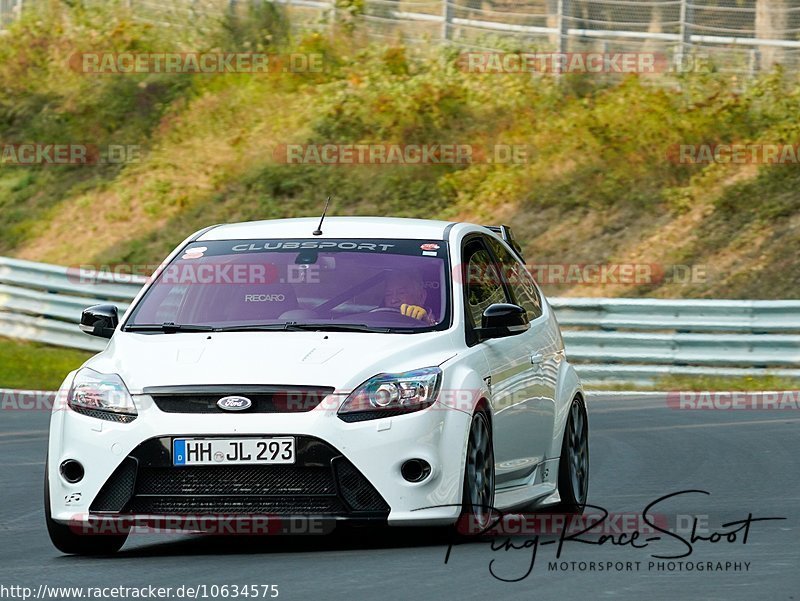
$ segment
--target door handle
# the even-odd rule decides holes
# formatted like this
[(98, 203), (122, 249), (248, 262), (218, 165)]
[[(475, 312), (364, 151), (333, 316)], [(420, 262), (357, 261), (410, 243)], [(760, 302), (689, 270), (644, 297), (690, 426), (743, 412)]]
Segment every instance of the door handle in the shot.
[(538, 353), (530, 355), (530, 360), (532, 365), (540, 365), (544, 362), (544, 358), (543, 354), (539, 353)]

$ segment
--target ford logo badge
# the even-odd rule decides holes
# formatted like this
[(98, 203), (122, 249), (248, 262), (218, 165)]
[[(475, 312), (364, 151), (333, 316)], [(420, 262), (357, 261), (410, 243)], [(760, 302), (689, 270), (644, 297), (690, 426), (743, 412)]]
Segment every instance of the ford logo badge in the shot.
[(229, 396), (219, 399), (217, 402), (217, 406), (221, 409), (227, 411), (242, 411), (252, 407), (252, 401), (246, 397), (238, 396)]

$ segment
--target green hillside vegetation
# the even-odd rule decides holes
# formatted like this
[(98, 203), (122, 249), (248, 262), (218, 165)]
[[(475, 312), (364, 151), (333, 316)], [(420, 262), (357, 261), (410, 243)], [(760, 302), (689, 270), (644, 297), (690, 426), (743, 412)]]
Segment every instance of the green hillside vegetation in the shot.
[[(646, 76), (610, 81), (591, 76), (563, 77), (464, 73), (457, 65), (457, 50), (364, 44), (355, 33), (291, 35), (284, 15), (269, 5), (221, 22), (199, 21), (182, 28), (163, 28), (136, 21), (121, 5), (89, 10), (54, 3), (35, 12), (32, 7), (0, 42), (0, 141), (140, 145), (141, 161), (125, 164), (58, 166), (0, 165), (0, 254), (63, 264), (156, 263), (189, 233), (211, 223), (319, 214), (325, 197), (333, 193), (332, 214), (370, 214), (512, 223), (532, 263), (658, 263), (702, 266), (705, 277), (656, 285), (561, 286), (549, 290), (574, 295), (759, 298), (796, 298), (800, 289), (800, 168), (796, 165), (680, 165), (666, 158), (670, 145), (729, 143), (796, 144), (800, 139), (800, 86), (795, 78), (777, 70), (748, 83), (718, 74), (689, 74), (663, 85)], [(252, 51), (322, 54), (323, 72), (251, 74), (84, 74), (69, 66), (75, 52)], [(286, 165), (275, 158), (280, 144), (327, 143), (526, 145), (529, 160), (522, 164), (379, 166)]]
[(92, 354), (81, 350), (62, 348), (34, 342), (16, 340), (0, 337), (0, 388), (31, 390), (57, 390), (69, 372), (80, 367)]

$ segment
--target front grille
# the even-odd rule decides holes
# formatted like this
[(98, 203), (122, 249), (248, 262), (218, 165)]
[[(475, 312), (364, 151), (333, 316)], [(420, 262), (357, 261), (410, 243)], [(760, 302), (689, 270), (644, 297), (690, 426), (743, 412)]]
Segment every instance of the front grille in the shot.
[(334, 463), (340, 488), (343, 496), (348, 505), (357, 511), (368, 511), (374, 508), (388, 511), (388, 506), (376, 490), (371, 486), (351, 463), (339, 457)]
[(238, 386), (184, 386), (146, 387), (142, 392), (152, 397), (155, 404), (160, 410), (169, 413), (215, 413), (220, 414), (229, 413), (216, 406), (219, 400), (227, 396), (246, 396), (253, 404), (247, 410), (232, 412), (233, 414), (250, 413), (294, 413), (311, 411), (319, 405), (325, 397), (333, 393), (334, 387), (288, 386), (262, 386), (240, 385)]
[(173, 466), (171, 452), (173, 437), (163, 437), (149, 440), (137, 447), (114, 472), (90, 506), (90, 511), (96, 513), (175, 515), (210, 514), (269, 514), (290, 515), (307, 514), (352, 517), (386, 518), (390, 509), (378, 492), (357, 469), (333, 447), (318, 439), (306, 436), (295, 436), (296, 463), (292, 465), (243, 465)]
[(249, 515), (277, 514), (284, 515), (344, 515), (347, 510), (336, 497), (307, 498), (245, 499), (241, 500), (222, 497), (216, 497), (205, 499), (189, 499), (177, 497), (154, 498), (146, 497), (136, 497), (130, 504), (127, 513), (142, 515), (212, 515), (216, 514)]
[(134, 493), (137, 473), (137, 460), (131, 457), (127, 457), (115, 471), (110, 478), (101, 489), (91, 506), (90, 511), (118, 512), (122, 510)]
[(158, 495), (258, 495), (262, 496), (302, 494), (335, 494), (336, 488), (329, 469), (325, 467), (298, 467), (282, 465), (268, 466), (193, 466), (177, 468), (169, 467), (147, 467), (140, 470), (137, 490), (137, 494)]

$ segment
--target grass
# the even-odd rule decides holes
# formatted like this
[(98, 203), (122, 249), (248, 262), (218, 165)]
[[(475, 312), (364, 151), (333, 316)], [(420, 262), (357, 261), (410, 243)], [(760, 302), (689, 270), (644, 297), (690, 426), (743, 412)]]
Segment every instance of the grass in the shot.
[(775, 376), (731, 377), (705, 376), (682, 376), (672, 375), (660, 379), (656, 384), (655, 390), (690, 391), (771, 391), (794, 390), (800, 389), (800, 382), (796, 379)]
[(10, 388), (30, 390), (57, 390), (69, 372), (77, 368), (94, 353), (52, 346), (39, 343), (0, 338), (0, 388)]
[(764, 376), (742, 377), (694, 376), (683, 376), (672, 375), (659, 378), (651, 384), (616, 382), (603, 382), (584, 385), (588, 391), (659, 391), (663, 392), (686, 391), (738, 391), (742, 392), (800, 390), (800, 380), (768, 375)]

